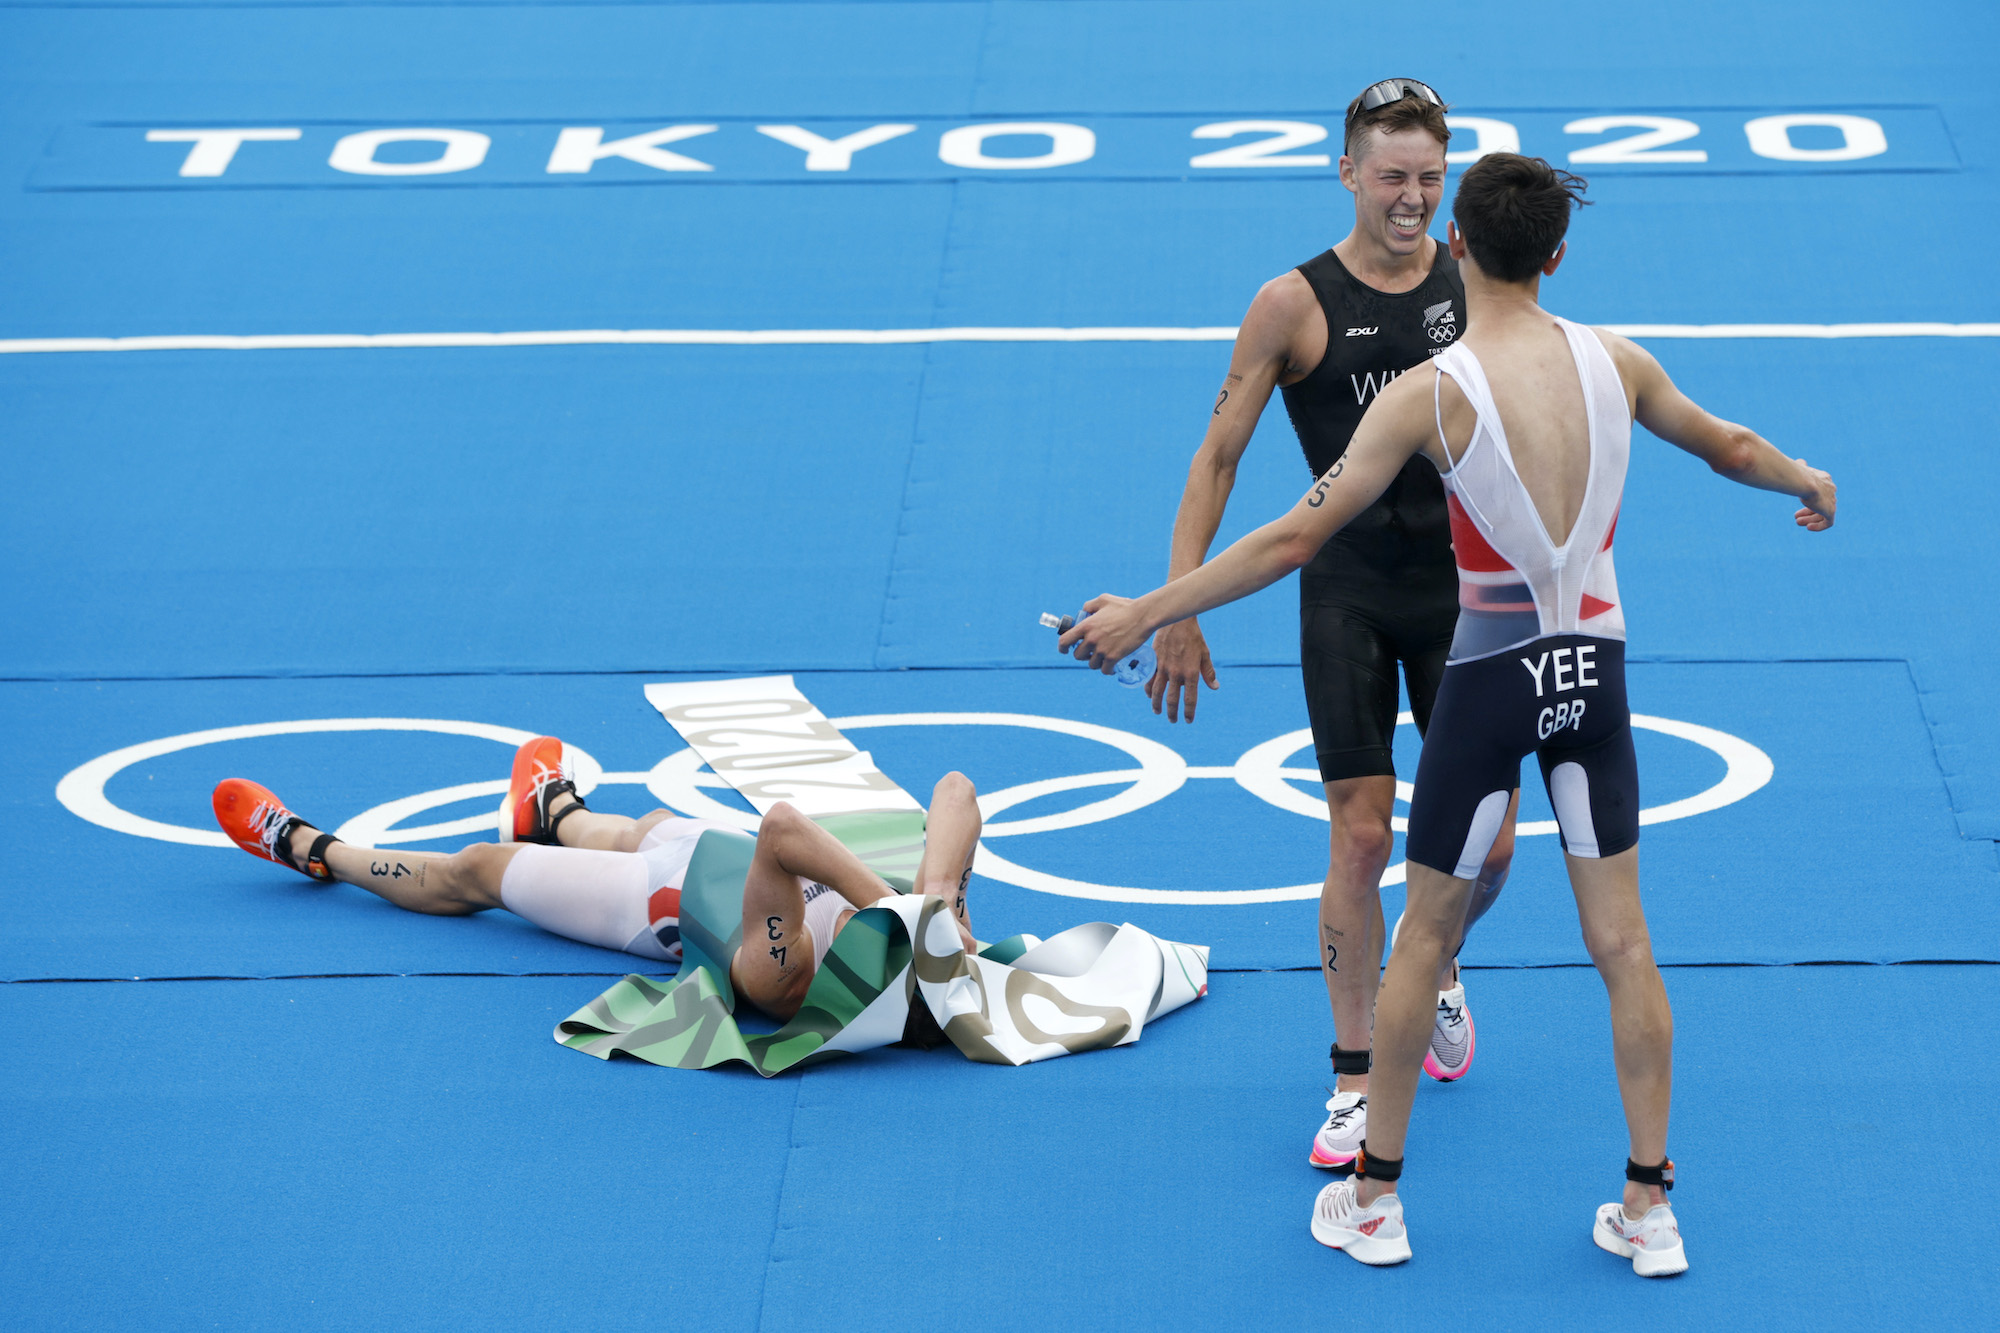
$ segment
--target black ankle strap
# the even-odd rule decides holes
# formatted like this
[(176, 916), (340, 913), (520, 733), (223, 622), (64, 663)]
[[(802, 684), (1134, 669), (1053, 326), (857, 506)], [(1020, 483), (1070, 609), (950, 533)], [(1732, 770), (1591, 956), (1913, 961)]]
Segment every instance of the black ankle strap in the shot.
[(321, 832), (309, 849), (303, 869), (306, 874), (315, 879), (330, 882), (334, 877), (325, 859), (325, 852), (340, 840), (330, 833)]
[(1674, 1186), (1674, 1164), (1671, 1159), (1663, 1159), (1662, 1163), (1654, 1166), (1642, 1166), (1628, 1158), (1625, 1175), (1628, 1181), (1661, 1188), (1670, 1192)]
[(1397, 1181), (1402, 1173), (1404, 1158), (1390, 1159), (1369, 1156), (1365, 1138), (1354, 1160), (1353, 1175), (1357, 1178), (1367, 1178), (1387, 1183)]
[(566, 778), (551, 784), (545, 793), (544, 802), (552, 802), (556, 796), (566, 793), (573, 797), (573, 803), (549, 818), (546, 835), (551, 844), (559, 844), (558, 831), (561, 823), (569, 816), (585, 809), (584, 801), (576, 791), (574, 784)]
[(1336, 1075), (1365, 1075), (1370, 1072), (1371, 1060), (1371, 1050), (1366, 1048), (1352, 1051), (1339, 1048), (1336, 1042), (1329, 1051)]
[(271, 849), (283, 864), (314, 879), (328, 881), (334, 878), (324, 858), (327, 848), (340, 841), (333, 834), (321, 832), (311, 845), (303, 865), (296, 859), (291, 849), (291, 837), (299, 828), (314, 829), (294, 814), (285, 822), (271, 844)]

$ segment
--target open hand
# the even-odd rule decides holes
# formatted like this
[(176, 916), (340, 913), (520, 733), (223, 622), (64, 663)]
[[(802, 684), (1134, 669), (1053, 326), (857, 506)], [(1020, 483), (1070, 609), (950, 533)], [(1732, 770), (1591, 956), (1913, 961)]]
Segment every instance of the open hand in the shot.
[(1115, 672), (1119, 662), (1145, 642), (1151, 630), (1133, 599), (1104, 594), (1085, 603), (1083, 610), (1089, 618), (1081, 620), (1058, 639), (1058, 648), (1108, 675)]
[(1146, 689), (1156, 715), (1164, 711), (1169, 723), (1177, 722), (1177, 711), (1190, 723), (1194, 721), (1199, 687), (1204, 680), (1210, 689), (1218, 688), (1217, 677), (1205, 639), (1196, 619), (1191, 618), (1166, 627), (1155, 636), (1154, 643), (1158, 666)]

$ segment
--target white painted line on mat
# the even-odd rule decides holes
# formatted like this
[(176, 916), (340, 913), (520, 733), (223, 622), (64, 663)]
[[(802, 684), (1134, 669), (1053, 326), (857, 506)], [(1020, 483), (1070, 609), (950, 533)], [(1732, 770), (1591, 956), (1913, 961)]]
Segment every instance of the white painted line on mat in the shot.
[[(901, 345), (934, 343), (1231, 342), (1237, 334), (1234, 326), (1156, 327), (949, 327), (937, 328), (725, 330), (683, 329), (581, 330), (368, 334), (170, 335), (111, 337), (0, 339), (0, 353), (51, 353), (219, 350), (234, 351), (431, 348), (485, 348), (604, 345)], [(1638, 339), (1819, 339), (1917, 337), (2000, 337), (2000, 323), (1959, 323), (1914, 322), (1830, 324), (1613, 324), (1612, 331)]]

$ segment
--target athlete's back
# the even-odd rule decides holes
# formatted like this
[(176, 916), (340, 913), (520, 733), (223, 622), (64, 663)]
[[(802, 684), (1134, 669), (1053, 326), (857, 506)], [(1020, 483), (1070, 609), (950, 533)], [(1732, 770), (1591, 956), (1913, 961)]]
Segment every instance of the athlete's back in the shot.
[[(1590, 437), (1581, 380), (1568, 336), (1557, 318), (1531, 322), (1502, 336), (1483, 336), (1467, 344), (1484, 371), (1515, 467), (1551, 540), (1565, 542), (1581, 506), (1588, 476)], [(1455, 462), (1464, 451), (1462, 447), (1451, 451)]]
[(1458, 343), (1437, 359), (1433, 390), (1439, 431), (1450, 467), (1443, 471), (1460, 585), (1460, 613), (1449, 659), (1455, 663), (1485, 657), (1549, 635), (1578, 634), (1622, 641), (1625, 630), (1610, 552), (1629, 458), (1631, 415), (1624, 384), (1610, 353), (1595, 332), (1528, 307), (1484, 325), (1482, 337)]

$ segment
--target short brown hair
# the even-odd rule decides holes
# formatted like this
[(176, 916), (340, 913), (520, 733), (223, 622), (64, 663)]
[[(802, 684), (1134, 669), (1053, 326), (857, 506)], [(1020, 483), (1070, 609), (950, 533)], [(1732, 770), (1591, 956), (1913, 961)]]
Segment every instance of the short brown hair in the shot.
[(1366, 111), (1360, 110), (1361, 96), (1349, 103), (1346, 116), (1343, 152), (1350, 157), (1354, 156), (1357, 143), (1363, 139), (1369, 130), (1379, 128), (1389, 134), (1412, 128), (1421, 128), (1444, 146), (1448, 146), (1451, 134), (1445, 118), (1448, 108), (1413, 93)]
[(1462, 175), (1453, 204), (1453, 216), (1471, 254), (1485, 274), (1500, 281), (1522, 283), (1537, 274), (1562, 244), (1573, 210), (1590, 202), (1581, 197), (1588, 184), (1583, 178), (1553, 167), (1544, 159), (1497, 151), (1483, 156)]

